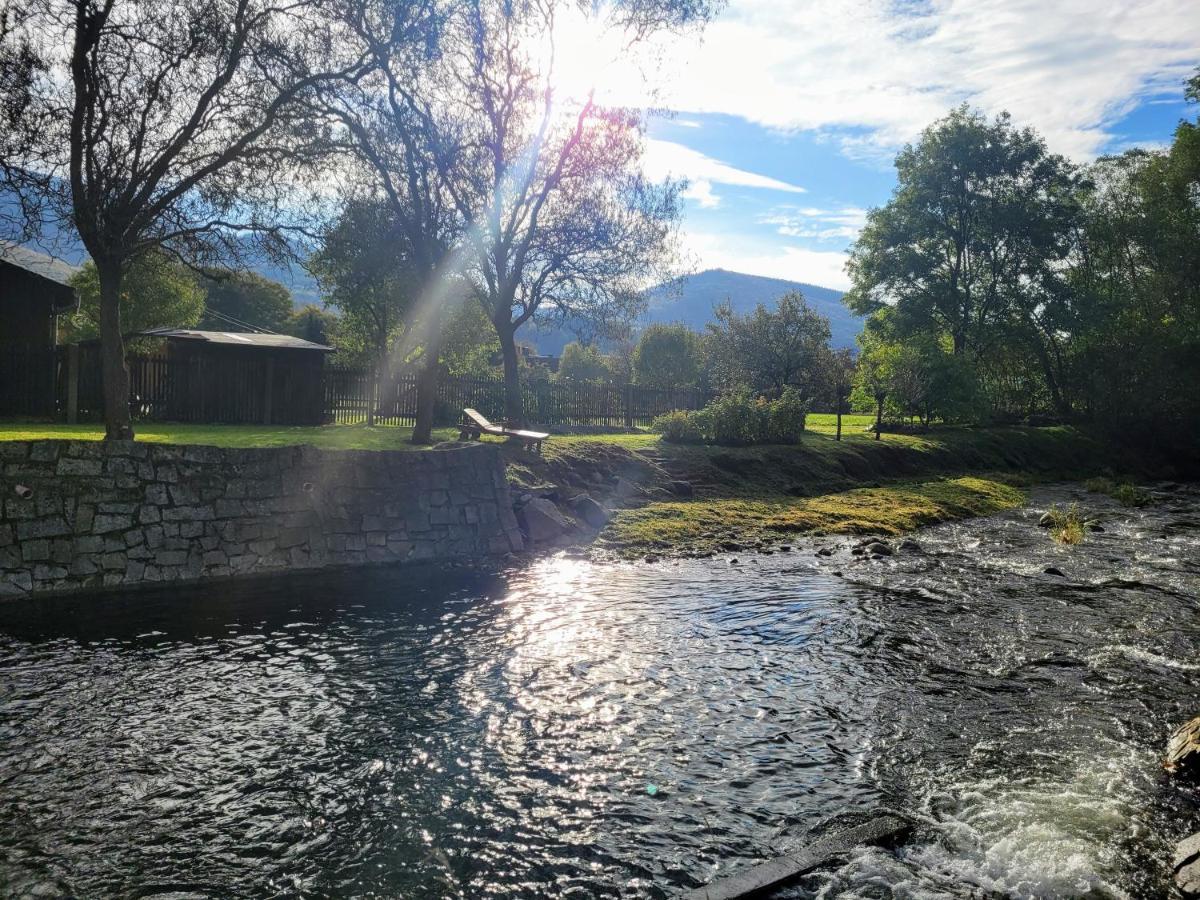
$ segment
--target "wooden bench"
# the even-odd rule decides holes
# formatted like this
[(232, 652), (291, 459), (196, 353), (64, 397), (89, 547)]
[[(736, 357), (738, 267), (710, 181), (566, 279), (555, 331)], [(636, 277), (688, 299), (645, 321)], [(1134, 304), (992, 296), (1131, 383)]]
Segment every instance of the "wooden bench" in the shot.
[(460, 431), (460, 440), (479, 439), (483, 434), (487, 434), (519, 441), (525, 449), (541, 453), (542, 442), (550, 436), (546, 433), (510, 428), (505, 425), (495, 425), (479, 412), (470, 408), (464, 408)]

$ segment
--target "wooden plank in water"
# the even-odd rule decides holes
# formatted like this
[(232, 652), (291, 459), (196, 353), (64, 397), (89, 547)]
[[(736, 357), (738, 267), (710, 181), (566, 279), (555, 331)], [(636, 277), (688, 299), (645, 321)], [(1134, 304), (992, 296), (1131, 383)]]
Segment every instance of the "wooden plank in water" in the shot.
[(695, 889), (683, 895), (684, 900), (740, 900), (763, 895), (836, 858), (861, 845), (877, 843), (902, 834), (912, 829), (912, 822), (899, 816), (882, 815), (863, 824), (845, 829), (821, 838), (796, 851), (720, 878), (705, 887)]

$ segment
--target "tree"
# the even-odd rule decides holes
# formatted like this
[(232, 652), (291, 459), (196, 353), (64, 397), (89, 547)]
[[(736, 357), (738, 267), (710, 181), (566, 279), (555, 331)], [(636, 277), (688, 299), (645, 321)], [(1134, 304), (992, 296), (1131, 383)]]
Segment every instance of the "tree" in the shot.
[(822, 355), (820, 363), (822, 378), (832, 397), (836, 418), (836, 440), (840, 441), (842, 433), (842, 418), (844, 405), (849, 399), (853, 385), (856, 365), (853, 353), (847, 347), (835, 350), (831, 349)]
[(330, 345), (334, 342), (339, 322), (337, 316), (328, 310), (311, 303), (292, 311), (282, 330), (283, 332), (317, 344)]
[(593, 345), (585, 345), (578, 342), (572, 342), (565, 345), (560, 358), (557, 374), (558, 380), (573, 382), (599, 382), (608, 380), (610, 368), (605, 357)]
[(701, 336), (682, 324), (663, 324), (655, 323), (648, 326), (641, 334), (632, 354), (632, 374), (635, 383), (668, 390), (695, 386), (700, 378), (703, 367), (703, 350)]
[(388, 359), (392, 346), (406, 330), (406, 314), (417, 291), (416, 279), (402, 237), (398, 236), (391, 206), (377, 199), (360, 199), (347, 202), (337, 219), (323, 234), (320, 247), (309, 258), (305, 266), (316, 279), (325, 303), (340, 311), (341, 333), (347, 350), (355, 348), (375, 367), (381, 367)]
[(795, 387), (807, 398), (811, 398), (819, 387), (821, 362), (831, 336), (828, 319), (809, 307), (800, 291), (790, 291), (779, 299), (776, 309), (772, 310), (761, 304), (746, 316), (736, 315), (728, 301), (716, 308), (714, 322), (708, 325), (709, 354), (718, 380), (727, 387), (742, 385), (757, 393), (777, 397), (789, 386)]
[(0, 142), (6, 157), (0, 165), (7, 186), (45, 217), (74, 228), (96, 267), (100, 296), (100, 323), (107, 439), (131, 437), (120, 301), (126, 274), (139, 257), (158, 248), (198, 265), (241, 260), (254, 249), (279, 256), (289, 249), (280, 226), (284, 211), (295, 209), (303, 172), (314, 160), (323, 130), (303, 101), (322, 83), (356, 73), (361, 62), (342, 56), (344, 46), (318, 0), (302, 0), (282, 5), (260, 0), (224, 3), (189, 0), (41, 0), (3, 36), (7, 48), (22, 44), (32, 49), (39, 72), (11, 124), (20, 137)]
[(867, 223), (852, 249), (848, 267), (853, 285), (843, 300), (856, 312), (865, 316), (890, 304), (896, 308), (895, 325), (901, 335), (923, 333), (948, 336), (955, 354), (986, 355), (990, 345), (1022, 340), (1034, 351), (1059, 408), (1067, 407), (1058, 316), (1063, 298), (1061, 275), (1068, 254), (1080, 187), (1079, 175), (1066, 160), (1047, 151), (1044, 141), (1032, 130), (1015, 128), (1006, 112), (990, 122), (964, 105), (925, 130), (918, 144), (907, 146), (896, 158), (898, 184), (889, 203), (870, 212)]
[[(163, 327), (187, 327), (197, 325), (204, 311), (205, 295), (193, 272), (161, 253), (151, 252), (140, 256), (130, 264), (122, 282), (120, 298), (122, 321), (127, 334)], [(101, 293), (99, 272), (94, 264), (87, 262), (71, 282), (80, 299), (79, 310), (64, 323), (64, 337), (71, 342), (96, 339), (100, 333), (101, 311)]]
[[(1200, 404), (1194, 387), (1200, 377), (1200, 258), (1196, 251), (1200, 230), (1200, 122), (1181, 121), (1166, 152), (1133, 151), (1097, 161), (1088, 172), (1092, 188), (1085, 201), (1068, 279), (1076, 303), (1071, 307), (1069, 357), (1083, 413), (1123, 434), (1154, 434), (1158, 446), (1181, 435), (1200, 433)], [(1188, 96), (1196, 101), (1200, 86), (1200, 73), (1188, 84)]]
[(205, 272), (202, 282), (205, 292), (205, 315), (202, 321), (204, 327), (222, 331), (244, 331), (256, 328), (274, 332), (281, 332), (287, 330), (293, 311), (291, 294), (284, 285), (253, 272), (240, 272), (228, 270), (210, 269)]
[[(479, 286), (478, 296), (497, 331), (504, 362), (506, 416), (519, 421), (523, 415), (516, 333), (525, 323), (551, 309), (562, 318), (608, 322), (629, 320), (643, 307), (642, 288), (667, 276), (678, 209), (679, 184), (652, 184), (641, 174), (642, 116), (636, 110), (601, 107), (592, 94), (570, 96), (558, 86), (557, 20), (599, 7), (566, 0), (476, 0), (448, 16), (440, 78), (442, 103), (427, 107), (426, 121), (434, 122), (450, 152), (439, 155), (445, 185), (462, 220), (474, 226), (464, 230), (468, 270)], [(705, 20), (713, 6), (701, 0), (651, 0), (610, 5), (608, 27), (623, 36), (627, 53), (659, 30)]]

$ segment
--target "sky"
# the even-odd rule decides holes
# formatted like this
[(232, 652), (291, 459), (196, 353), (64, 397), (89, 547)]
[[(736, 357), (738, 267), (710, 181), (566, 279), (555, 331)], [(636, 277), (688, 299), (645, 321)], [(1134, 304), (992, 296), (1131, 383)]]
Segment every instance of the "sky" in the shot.
[(1200, 0), (730, 0), (728, 8), (696, 39), (665, 44), (650, 78), (659, 91), (656, 101), (672, 113), (652, 118), (645, 163), (649, 175), (687, 178), (682, 241), (689, 263), (699, 269), (715, 267), (845, 289), (845, 255), (871, 207), (885, 204), (895, 183), (891, 162), (899, 148), (958, 103), (966, 102), (990, 115), (1008, 110), (1018, 125), (1031, 125), (1044, 135), (1051, 150), (1083, 162), (1133, 146), (1165, 147), (1181, 117), (1198, 114), (1183, 102), (1182, 83), (1200, 64)]

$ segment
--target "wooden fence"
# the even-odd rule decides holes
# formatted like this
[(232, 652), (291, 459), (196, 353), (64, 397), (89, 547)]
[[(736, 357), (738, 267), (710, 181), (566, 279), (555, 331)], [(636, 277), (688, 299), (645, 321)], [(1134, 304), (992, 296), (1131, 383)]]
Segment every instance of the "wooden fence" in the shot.
[[(592, 425), (597, 426), (648, 426), (656, 416), (677, 409), (698, 409), (711, 398), (704, 392), (688, 389), (669, 391), (640, 386), (577, 382), (553, 382), (539, 380), (522, 384), (524, 418), (530, 423), (552, 426)], [(417, 391), (416, 373), (404, 372), (374, 380), (368, 369), (325, 367), (325, 407), (327, 420), (341, 424), (356, 424), (368, 421), (368, 412), (374, 406), (376, 423), (392, 425), (411, 425), (415, 422)], [(504, 415), (504, 384), (501, 378), (444, 375), (439, 378), (435, 396), (435, 425), (456, 425), (464, 407), (471, 407), (494, 419)]]
[[(409, 370), (377, 378), (369, 369), (293, 364), (277, 359), (230, 356), (219, 360), (186, 358), (157, 354), (128, 356), (131, 413), (135, 420), (240, 424), (361, 424), (373, 417), (377, 424), (411, 426), (416, 421), (417, 375)], [(524, 414), (527, 422), (550, 426), (648, 426), (657, 415), (676, 409), (697, 409), (711, 398), (699, 390), (661, 390), (642, 386), (536, 380), (523, 385)], [(100, 420), (103, 413), (102, 374), (95, 347), (82, 347), (73, 352), (62, 347), (57, 360), (56, 391), (50, 390), (54, 361), (47, 365), (45, 383), (25, 393), (53, 396), (55, 401), (40, 410), (17, 408), (10, 415), (54, 415), (76, 421)], [(472, 407), (496, 420), (504, 416), (504, 384), (501, 378), (442, 375), (435, 393), (435, 425), (457, 425), (464, 407)], [(35, 370), (17, 365), (17, 371)]]

